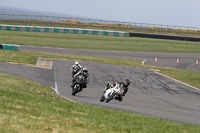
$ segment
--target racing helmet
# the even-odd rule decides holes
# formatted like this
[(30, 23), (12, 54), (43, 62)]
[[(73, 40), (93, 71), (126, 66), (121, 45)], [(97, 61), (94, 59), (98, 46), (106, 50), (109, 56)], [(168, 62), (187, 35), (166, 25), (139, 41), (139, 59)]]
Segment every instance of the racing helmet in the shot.
[(79, 65), (79, 62), (77, 61), (76, 60), (75, 65)]
[(87, 67), (85, 67), (82, 69), (84, 73), (88, 73), (88, 71)]
[(123, 87), (128, 87), (130, 83), (130, 80), (129, 79), (125, 79), (125, 81), (123, 83)]

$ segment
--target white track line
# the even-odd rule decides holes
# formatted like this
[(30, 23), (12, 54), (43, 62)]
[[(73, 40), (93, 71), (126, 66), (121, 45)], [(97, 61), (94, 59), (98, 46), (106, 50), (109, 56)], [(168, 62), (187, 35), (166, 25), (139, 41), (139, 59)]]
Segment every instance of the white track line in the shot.
[(65, 97), (63, 96), (61, 96), (65, 99), (73, 102), (77, 102), (73, 100)]
[(143, 66), (144, 64), (147, 60), (146, 58), (142, 63)]
[[(161, 75), (170, 79), (174, 80), (174, 81), (184, 84), (185, 85), (190, 87), (198, 91), (200, 91), (200, 89), (175, 79), (177, 79), (172, 78), (160, 73), (152, 70), (154, 72), (160, 75)], [(151, 70), (151, 69), (150, 69)]]
[(55, 88), (54, 89), (57, 94), (60, 95), (58, 91), (57, 82), (56, 77), (55, 64), (53, 61), (53, 70), (54, 76)]

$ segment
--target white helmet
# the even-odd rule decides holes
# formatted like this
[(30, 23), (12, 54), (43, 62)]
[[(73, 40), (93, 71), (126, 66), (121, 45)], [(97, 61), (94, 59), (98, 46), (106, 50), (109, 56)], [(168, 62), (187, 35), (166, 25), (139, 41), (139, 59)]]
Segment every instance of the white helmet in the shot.
[(79, 65), (79, 62), (77, 61), (76, 60), (75, 65)]

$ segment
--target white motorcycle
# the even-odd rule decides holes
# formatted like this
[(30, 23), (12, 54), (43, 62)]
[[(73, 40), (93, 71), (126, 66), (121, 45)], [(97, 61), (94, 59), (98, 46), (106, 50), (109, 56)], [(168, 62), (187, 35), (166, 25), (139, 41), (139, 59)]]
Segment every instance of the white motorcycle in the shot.
[(122, 101), (122, 99), (121, 95), (123, 90), (120, 88), (120, 84), (117, 83), (114, 87), (111, 87), (105, 91), (100, 100), (101, 103), (102, 101), (103, 103), (104, 99), (107, 104), (110, 100), (114, 99), (118, 99), (116, 100)]

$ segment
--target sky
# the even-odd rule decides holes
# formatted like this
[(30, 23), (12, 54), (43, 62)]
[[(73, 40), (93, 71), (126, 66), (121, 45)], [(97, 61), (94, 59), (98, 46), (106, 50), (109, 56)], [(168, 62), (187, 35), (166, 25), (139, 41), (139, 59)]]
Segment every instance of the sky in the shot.
[(11, 7), (29, 9), (33, 10), (50, 12), (80, 16), (86, 18), (90, 18), (107, 20), (111, 20), (129, 22), (145, 23), (156, 24), (170, 25), (196, 27), (200, 28), (200, 0), (0, 0), (0, 6), (7, 6)]

